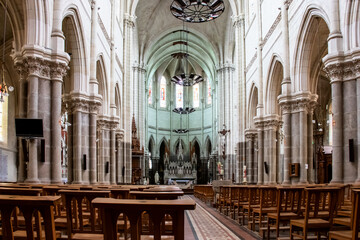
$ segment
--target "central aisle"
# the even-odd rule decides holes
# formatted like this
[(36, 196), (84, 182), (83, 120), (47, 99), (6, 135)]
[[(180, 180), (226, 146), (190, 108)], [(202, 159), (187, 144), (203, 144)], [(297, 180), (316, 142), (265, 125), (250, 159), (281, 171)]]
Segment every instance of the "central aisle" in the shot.
[[(220, 240), (257, 239), (259, 239), (251, 235), (235, 222), (225, 217), (220, 214), (215, 210), (202, 202), (198, 199), (193, 196), (186, 195), (181, 198), (184, 199), (193, 199), (197, 204), (195, 210), (191, 211), (186, 211), (186, 218), (188, 223), (190, 227), (185, 226), (185, 239), (190, 240), (190, 239), (203, 240)], [(193, 238), (191, 235), (188, 231), (190, 230), (193, 234)]]

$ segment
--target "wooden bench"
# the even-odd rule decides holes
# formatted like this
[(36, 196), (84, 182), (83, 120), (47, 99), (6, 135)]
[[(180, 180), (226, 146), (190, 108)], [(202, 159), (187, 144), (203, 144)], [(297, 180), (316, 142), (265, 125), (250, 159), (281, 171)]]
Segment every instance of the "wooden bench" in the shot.
[[(306, 204), (306, 208), (304, 214), (304, 218), (302, 219), (290, 220), (290, 239), (299, 238), (304, 240), (308, 238), (308, 232), (315, 232), (319, 240), (321, 233), (327, 234), (332, 227), (334, 215), (337, 208), (339, 198), (338, 195), (340, 191), (340, 188), (330, 187), (322, 187), (318, 188), (305, 188)], [(295, 233), (295, 231), (301, 231), (302, 234)]]
[(130, 194), (130, 198), (141, 199), (145, 199), (149, 200), (152, 199), (165, 200), (178, 199), (179, 197), (184, 195), (185, 194), (181, 191), (182, 192), (154, 192), (136, 191), (131, 191)]
[[(0, 205), (2, 228), (3, 239), (14, 239), (14, 235), (13, 226), (12, 222), (11, 217), (15, 208), (19, 208), (23, 214), (25, 219), (26, 227), (26, 239), (33, 240), (35, 239), (33, 220), (34, 211), (39, 212), (42, 216), (44, 220), (45, 228), (45, 240), (55, 240), (56, 238), (54, 219), (54, 206), (62, 201), (59, 196), (27, 196), (5, 195), (0, 195)], [(41, 236), (41, 229), (38, 229), (36, 236)]]
[(139, 227), (141, 216), (144, 211), (147, 212), (154, 223), (154, 240), (161, 240), (161, 224), (162, 220), (166, 214), (170, 214), (173, 220), (174, 232), (174, 238), (177, 240), (184, 240), (184, 210), (194, 210), (196, 205), (193, 200), (136, 200), (96, 198), (92, 201), (92, 205), (97, 208), (103, 210), (103, 231), (105, 240), (110, 240), (117, 239), (117, 227), (116, 227), (118, 216), (122, 213), (128, 217), (130, 221), (131, 231), (131, 240), (139, 240), (141, 233)]

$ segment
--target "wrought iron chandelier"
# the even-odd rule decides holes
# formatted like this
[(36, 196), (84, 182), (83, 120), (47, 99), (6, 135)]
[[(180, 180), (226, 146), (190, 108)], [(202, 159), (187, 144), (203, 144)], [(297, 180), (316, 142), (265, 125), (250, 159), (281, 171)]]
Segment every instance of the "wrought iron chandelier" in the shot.
[(6, 35), (6, 29), (7, 21), (6, 23), (7, 17), (7, 1), (5, 2), (4, 15), (4, 22), (3, 41), (3, 47), (2, 56), (1, 71), (0, 92), (0, 102), (5, 102), (4, 97), (6, 97), (9, 95), (9, 91), (13, 91), (14, 88), (11, 86), (8, 87), (6, 84), (5, 77), (5, 53)]
[(183, 21), (194, 23), (198, 23), (207, 22), (215, 19), (219, 17), (225, 10), (225, 6), (223, 0), (174, 0), (171, 5), (170, 9), (173, 15), (177, 18)]
[(184, 108), (181, 107), (173, 109), (173, 112), (180, 114), (189, 114), (195, 111), (195, 109), (191, 107), (186, 107)]
[(203, 77), (197, 74), (191, 73), (189, 74), (183, 73), (172, 77), (171, 80), (173, 82), (176, 84), (184, 86), (192, 86), (198, 83), (203, 81), (204, 80)]
[(173, 132), (180, 134), (186, 133), (190, 131), (188, 129), (184, 129), (180, 128), (181, 129), (174, 129)]

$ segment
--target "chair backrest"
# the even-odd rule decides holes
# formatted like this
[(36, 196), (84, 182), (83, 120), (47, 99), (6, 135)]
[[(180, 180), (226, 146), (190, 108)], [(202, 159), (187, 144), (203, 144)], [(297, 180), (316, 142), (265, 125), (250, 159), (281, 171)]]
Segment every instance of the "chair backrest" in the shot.
[(262, 186), (259, 188), (260, 192), (260, 209), (264, 208), (275, 207), (277, 204), (277, 190), (275, 186)]
[[(100, 218), (96, 218), (101, 214), (96, 214), (95, 210), (92, 205), (91, 201), (96, 198), (110, 198), (110, 191), (100, 191), (78, 190), (60, 190), (59, 193), (63, 195), (65, 199), (67, 220), (67, 228), (69, 239), (71, 239), (73, 233), (102, 233), (102, 228)], [(84, 216), (86, 212), (90, 213), (89, 223), (91, 228), (85, 227), (85, 222), (86, 218)]]
[(302, 196), (304, 191), (304, 187), (284, 187), (280, 186), (276, 188), (278, 192), (277, 205), (277, 214), (279, 217), (281, 212), (292, 212), (297, 214), (300, 215), (301, 213)]
[(360, 225), (360, 189), (353, 189), (352, 191), (353, 201), (353, 205), (351, 218), (352, 224), (351, 229), (352, 227), (352, 239), (357, 240), (359, 239), (358, 236)]
[(309, 218), (319, 218), (319, 212), (322, 212), (322, 217), (325, 211), (326, 213), (326, 218), (329, 222), (330, 226), (332, 226), (333, 218), (336, 214), (338, 202), (338, 195), (340, 191), (340, 188), (332, 187), (322, 187), (318, 188), (305, 188), (306, 200), (305, 218), (304, 219), (306, 225), (307, 225)]

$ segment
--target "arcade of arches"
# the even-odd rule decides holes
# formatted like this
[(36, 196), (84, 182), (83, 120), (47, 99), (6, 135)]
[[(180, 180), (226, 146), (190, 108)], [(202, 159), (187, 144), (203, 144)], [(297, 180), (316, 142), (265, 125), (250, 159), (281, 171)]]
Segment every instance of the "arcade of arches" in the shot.
[[(142, 184), (145, 179), (151, 183), (167, 184), (170, 180), (189, 181), (204, 184), (219, 179), (248, 184), (349, 183), (360, 182), (360, 2), (352, 0), (224, 0), (226, 11), (216, 20), (204, 23), (184, 23), (171, 15), (169, 0), (47, 0), (0, 0), (0, 48), (4, 55), (3, 72), (6, 84), (14, 88), (0, 105), (0, 182), (107, 184)], [(16, 135), (15, 118), (43, 119), (43, 138), (24, 138)], [(171, 82), (172, 77), (186, 71), (203, 76), (205, 80), (191, 87), (177, 85)], [(177, 41), (186, 39), (187, 63), (173, 56), (182, 51)], [(177, 114), (172, 109), (191, 107), (196, 111), (189, 114)]]

